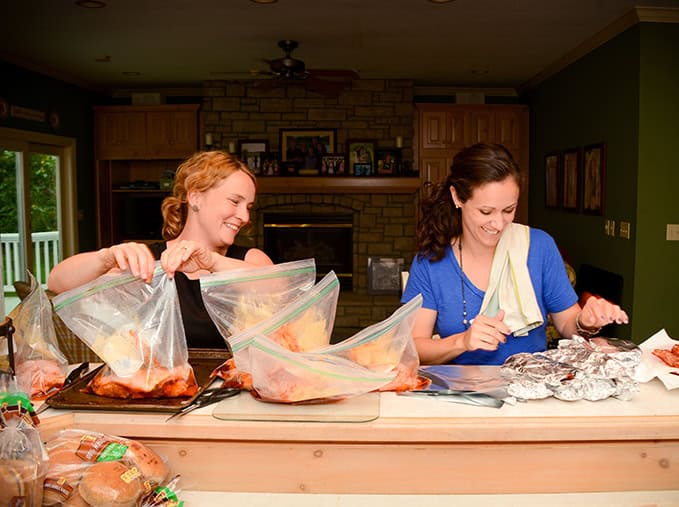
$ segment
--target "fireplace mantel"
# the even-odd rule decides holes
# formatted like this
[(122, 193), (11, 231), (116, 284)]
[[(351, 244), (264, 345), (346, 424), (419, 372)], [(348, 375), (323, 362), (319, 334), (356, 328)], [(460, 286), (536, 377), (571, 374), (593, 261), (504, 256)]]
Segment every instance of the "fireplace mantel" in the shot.
[(327, 194), (362, 194), (411, 194), (417, 192), (420, 186), (420, 179), (416, 177), (275, 177), (259, 177), (257, 181), (259, 194), (278, 194), (282, 193), (303, 194), (316, 193)]

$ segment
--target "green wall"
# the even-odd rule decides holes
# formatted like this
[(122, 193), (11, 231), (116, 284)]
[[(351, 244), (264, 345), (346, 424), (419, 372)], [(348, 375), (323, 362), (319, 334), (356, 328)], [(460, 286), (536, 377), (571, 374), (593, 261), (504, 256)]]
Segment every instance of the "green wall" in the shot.
[(10, 105), (19, 106), (49, 113), (55, 110), (60, 116), (60, 125), (54, 129), (46, 122), (38, 122), (9, 116), (0, 120), (0, 126), (9, 128), (57, 135), (76, 139), (77, 206), (82, 215), (78, 225), (79, 251), (92, 250), (96, 248), (96, 204), (93, 144), (93, 116), (92, 105), (98, 97), (94, 92), (0, 61), (0, 97), (6, 99)]
[(641, 25), (640, 52), (639, 144), (636, 221), (637, 225), (634, 313), (633, 332), (639, 336), (646, 336), (663, 327), (674, 339), (679, 339), (679, 241), (666, 242), (666, 223), (679, 224), (679, 25), (645, 23)]
[[(662, 327), (679, 339), (679, 312), (671, 310), (672, 301), (679, 293), (678, 243), (665, 242), (665, 223), (679, 223), (677, 197), (671, 195), (677, 183), (678, 154), (671, 149), (679, 131), (676, 125), (679, 84), (677, 66), (671, 62), (679, 44), (679, 25), (643, 23), (631, 28), (572, 64), (534, 89), (524, 99), (531, 107), (531, 154), (529, 215), (531, 224), (549, 231), (572, 261), (577, 271), (583, 262), (620, 275), (624, 278), (622, 305), (631, 317), (631, 325), (614, 327), (615, 336), (641, 342)], [(544, 154), (579, 147), (605, 141), (607, 154), (604, 216), (597, 216), (544, 208)], [(619, 221), (631, 222), (631, 240), (619, 238)], [(616, 237), (605, 236), (604, 219), (616, 220)]]

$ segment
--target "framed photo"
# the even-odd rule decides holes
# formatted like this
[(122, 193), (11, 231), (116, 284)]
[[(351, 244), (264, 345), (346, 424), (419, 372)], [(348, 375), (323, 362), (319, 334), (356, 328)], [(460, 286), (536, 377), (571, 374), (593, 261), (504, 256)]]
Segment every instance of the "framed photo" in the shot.
[(263, 162), (263, 158), (268, 150), (268, 140), (238, 140), (238, 155), (241, 160), (246, 163), (255, 174), (259, 174), (262, 172)]
[(275, 176), (279, 175), (280, 171), (280, 163), (279, 158), (277, 153), (273, 152), (269, 152), (262, 155), (262, 166), (260, 176)]
[(604, 215), (605, 191), (605, 179), (606, 157), (605, 143), (597, 143), (585, 147), (583, 157), (584, 178), (583, 187), (583, 212), (600, 215)]
[(394, 175), (398, 175), (400, 171), (401, 150), (397, 148), (395, 149), (381, 149), (376, 150), (376, 175), (385, 175), (389, 176)]
[(375, 140), (369, 140), (353, 139), (347, 141), (347, 158), (350, 170), (350, 174), (357, 176), (367, 176), (373, 174), (373, 168), (375, 164)]
[(346, 166), (346, 157), (342, 154), (333, 153), (322, 156), (322, 161), (320, 173), (322, 175), (332, 176), (335, 175), (340, 176), (347, 175)]
[(317, 174), (321, 171), (322, 158), (325, 154), (334, 153), (336, 149), (336, 129), (280, 129), (279, 133), (280, 137), (280, 153), (283, 161), (288, 162), (294, 162), (299, 172), (303, 174), (312, 174), (312, 170), (316, 170), (313, 174)]
[(400, 295), (402, 290), (401, 272), (403, 271), (404, 262), (404, 258), (389, 258), (370, 256), (368, 259), (368, 268), (367, 272), (368, 284), (367, 292), (371, 295)]
[(579, 203), (578, 195), (580, 166), (580, 153), (579, 149), (571, 149), (563, 152), (563, 204), (565, 210), (577, 211)]
[(550, 208), (559, 208), (559, 181), (560, 157), (559, 153), (550, 153), (545, 156), (545, 207)]
[(373, 176), (373, 167), (371, 163), (353, 163), (353, 176)]

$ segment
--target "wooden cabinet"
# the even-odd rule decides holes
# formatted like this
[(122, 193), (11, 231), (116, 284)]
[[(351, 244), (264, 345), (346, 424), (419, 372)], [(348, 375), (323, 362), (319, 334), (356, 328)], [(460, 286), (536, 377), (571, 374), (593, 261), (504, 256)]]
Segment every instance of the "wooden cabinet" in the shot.
[(97, 201), (98, 245), (102, 247), (126, 241), (148, 241), (160, 239), (162, 221), (160, 206), (163, 198), (169, 194), (170, 189), (161, 186), (161, 181), (174, 174), (179, 163), (198, 149), (198, 104), (183, 105), (135, 106), (95, 106), (95, 122)]
[(509, 150), (522, 170), (521, 194), (516, 222), (527, 223), (528, 212), (529, 116), (528, 106), (522, 105), (497, 105), (481, 104), (477, 105), (447, 104), (417, 104), (416, 132), (418, 136), (417, 145), (417, 156), (422, 188), (428, 193), (434, 184), (446, 178), (454, 156), (463, 148), (479, 142), (488, 142), (504, 144)]
[(182, 159), (197, 150), (198, 114), (198, 104), (179, 105), (135, 106), (95, 106), (95, 127), (96, 159), (101, 160), (154, 159)]

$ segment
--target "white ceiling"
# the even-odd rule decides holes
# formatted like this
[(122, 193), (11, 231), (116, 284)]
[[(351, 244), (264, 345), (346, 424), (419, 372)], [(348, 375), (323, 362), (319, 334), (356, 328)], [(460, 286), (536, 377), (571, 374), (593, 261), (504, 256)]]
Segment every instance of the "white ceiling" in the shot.
[[(248, 70), (268, 68), (261, 58), (274, 59), (284, 55), (277, 45), (279, 39), (296, 39), (301, 45), (292, 55), (305, 61), (308, 69), (355, 69), (362, 78), (412, 78), (418, 86), (488, 87), (517, 89), (539, 76), (581, 45), (588, 42), (639, 6), (679, 8), (679, 0), (460, 0), (439, 5), (423, 0), (279, 0), (276, 4), (260, 5), (244, 0), (107, 0), (105, 9), (82, 9), (71, 0), (8, 0), (3, 3), (0, 34), (0, 58), (72, 82), (111, 92), (122, 89), (198, 86), (204, 80), (249, 78)], [(139, 76), (128, 76), (125, 72), (139, 72)]]

